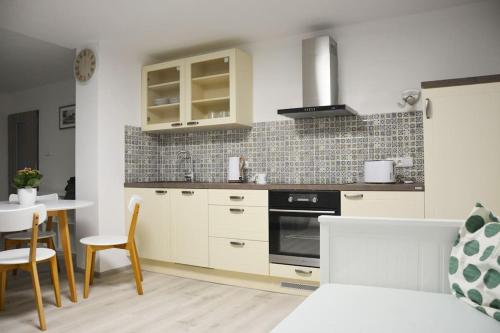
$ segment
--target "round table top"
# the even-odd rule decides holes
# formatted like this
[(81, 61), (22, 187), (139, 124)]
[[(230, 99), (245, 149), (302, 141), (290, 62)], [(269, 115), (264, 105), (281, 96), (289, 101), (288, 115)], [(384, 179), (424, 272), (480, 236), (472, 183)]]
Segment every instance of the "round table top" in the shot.
[[(53, 211), (57, 211), (70, 210), (88, 207), (93, 205), (93, 202), (84, 200), (50, 200), (37, 202), (34, 204), (44, 204), (49, 212)], [(3, 209), (3, 211), (15, 209), (21, 207), (18, 203), (10, 203), (7, 201), (0, 201), (0, 213)]]

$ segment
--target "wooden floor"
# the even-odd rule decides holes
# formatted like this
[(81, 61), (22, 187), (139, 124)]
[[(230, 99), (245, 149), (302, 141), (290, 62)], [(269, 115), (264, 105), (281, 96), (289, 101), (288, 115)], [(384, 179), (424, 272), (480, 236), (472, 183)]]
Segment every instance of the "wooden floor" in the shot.
[[(123, 332), (238, 332), (268, 332), (303, 301), (304, 297), (262, 291), (217, 284), (149, 272), (144, 272), (144, 296), (139, 296), (135, 293), (132, 272), (119, 273), (101, 278), (96, 278), (88, 299), (82, 300), (82, 274), (77, 274), (79, 302), (75, 304), (70, 302), (66, 279), (61, 280), (63, 308), (55, 308), (53, 294), (48, 273), (40, 273), (47, 322), (48, 332), (74, 333), (79, 332), (93, 333), (118, 331)], [(29, 275), (21, 273), (17, 278), (9, 277), (5, 311), (0, 312), (0, 333), (8, 333), (38, 332), (38, 322)]]

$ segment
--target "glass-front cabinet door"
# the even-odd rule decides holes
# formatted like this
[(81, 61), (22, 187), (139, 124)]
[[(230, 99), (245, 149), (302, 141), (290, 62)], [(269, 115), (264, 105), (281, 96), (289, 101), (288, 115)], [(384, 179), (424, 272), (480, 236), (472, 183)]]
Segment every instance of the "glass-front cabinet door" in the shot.
[(234, 122), (235, 102), (234, 84), (235, 76), (235, 71), (234, 50), (228, 50), (191, 58), (188, 59), (187, 65), (187, 118), (186, 125), (191, 127)]
[(185, 89), (184, 70), (185, 66), (183, 61), (171, 61), (173, 62), (162, 63), (144, 67), (142, 76), (143, 84), (143, 93), (142, 95), (144, 112), (142, 118), (143, 127), (149, 130), (174, 128), (184, 126), (185, 102), (185, 98), (184, 93)]

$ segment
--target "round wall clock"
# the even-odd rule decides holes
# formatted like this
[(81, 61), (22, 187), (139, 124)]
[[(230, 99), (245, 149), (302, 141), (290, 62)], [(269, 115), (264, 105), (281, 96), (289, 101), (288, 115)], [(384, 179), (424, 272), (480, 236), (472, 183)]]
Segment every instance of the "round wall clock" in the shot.
[(76, 79), (80, 82), (85, 82), (89, 80), (95, 72), (96, 66), (96, 59), (95, 55), (93, 51), (89, 49), (82, 49), (78, 54), (75, 59), (74, 66), (74, 74)]

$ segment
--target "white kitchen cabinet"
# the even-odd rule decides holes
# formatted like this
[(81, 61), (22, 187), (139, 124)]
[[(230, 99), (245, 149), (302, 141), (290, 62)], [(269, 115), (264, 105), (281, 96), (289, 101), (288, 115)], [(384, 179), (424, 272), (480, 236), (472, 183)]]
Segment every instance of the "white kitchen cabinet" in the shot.
[(269, 251), (268, 242), (237, 239), (210, 237), (210, 267), (217, 269), (233, 271), (245, 273), (265, 275), (269, 275)]
[(316, 282), (320, 282), (320, 269), (318, 268), (288, 265), (276, 264), (270, 263), (270, 275), (272, 276), (300, 280)]
[(131, 215), (128, 209), (128, 203), (132, 195), (137, 194), (143, 198), (140, 209), (136, 230), (135, 238), (140, 258), (162, 261), (172, 261), (172, 227), (171, 222), (170, 195), (169, 190), (164, 189), (142, 188), (125, 188), (126, 231), (128, 231)]
[(252, 65), (250, 56), (238, 49), (230, 49), (143, 67), (142, 92), (142, 130), (150, 131), (187, 130), (201, 128), (217, 128), (250, 127), (253, 121), (252, 110)]
[(424, 206), (424, 192), (419, 192), (381, 191), (341, 191), (341, 216), (348, 216), (371, 217), (388, 217), (411, 218), (424, 218), (425, 209)]
[(209, 232), (210, 236), (219, 237), (236, 238), (252, 240), (268, 241), (268, 207), (226, 206), (209, 205)]
[(171, 196), (172, 216), (172, 235), (173, 257), (174, 261), (178, 263), (206, 267), (209, 265), (208, 225), (208, 190), (204, 189), (170, 189)]
[(500, 152), (499, 148), (500, 138), (500, 82), (423, 89), (422, 94), (423, 100), (427, 107), (424, 111), (425, 190), (425, 202), (426, 218), (465, 219), (476, 202), (480, 202), (496, 212), (500, 212)]

